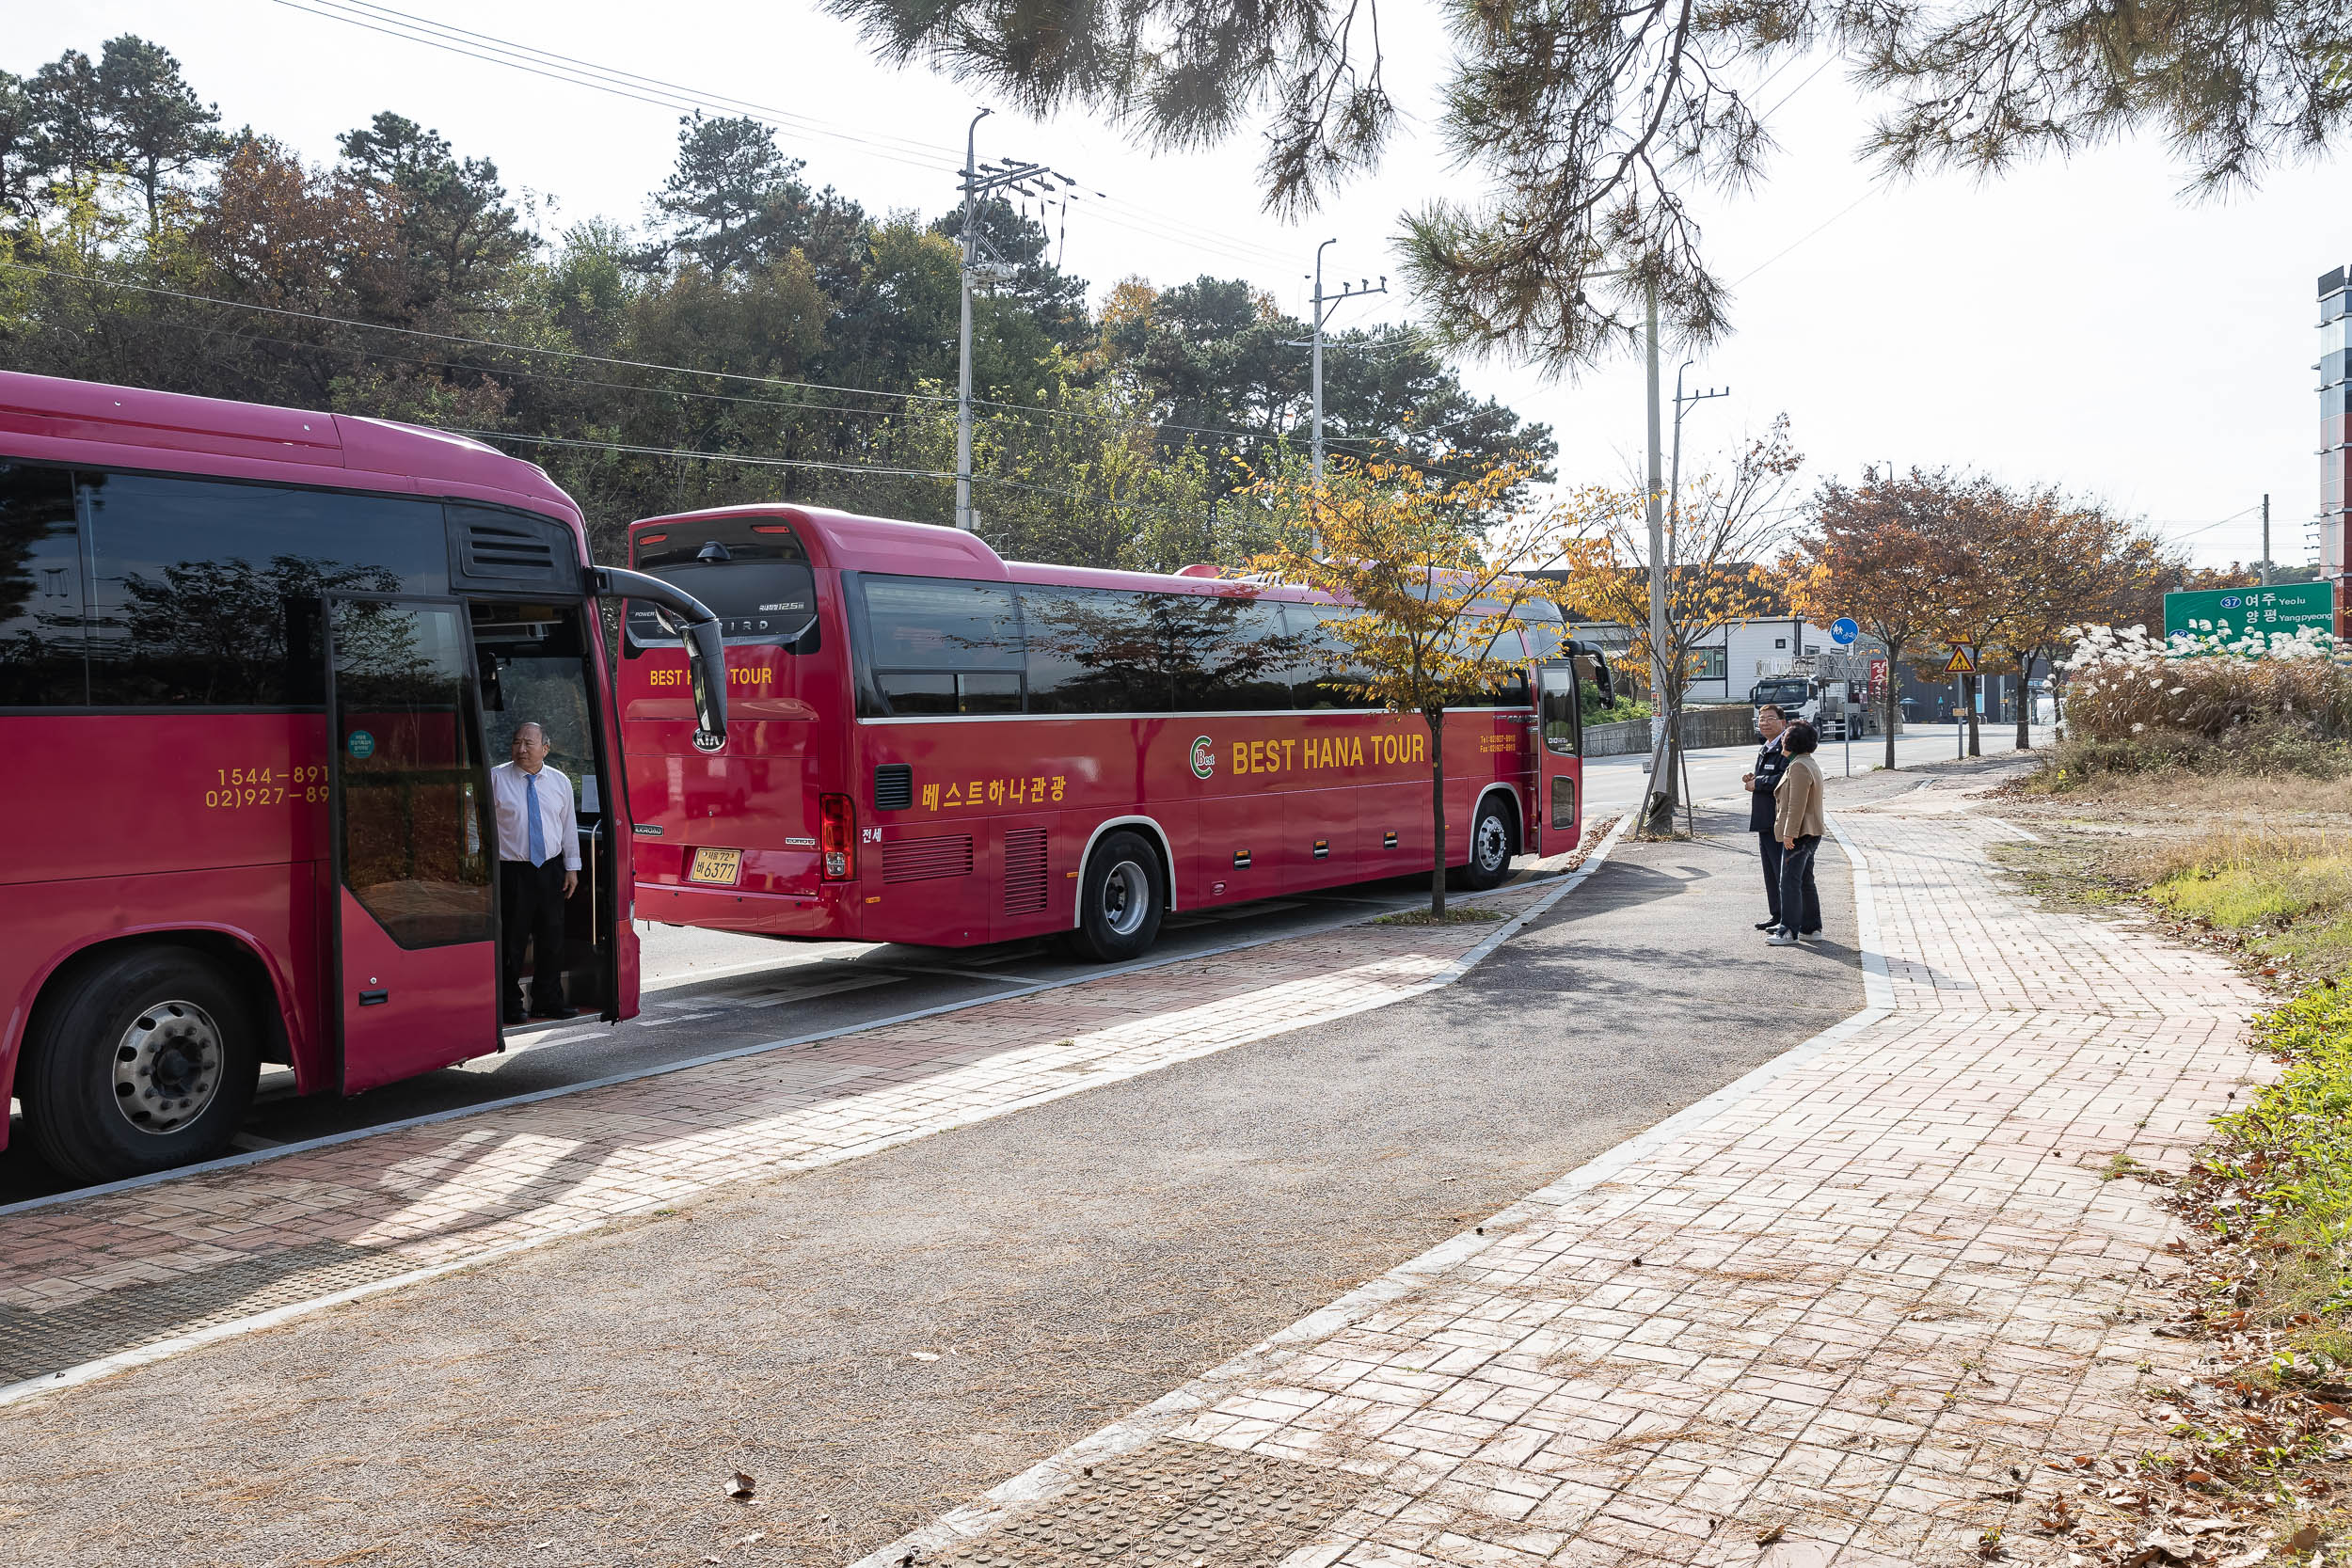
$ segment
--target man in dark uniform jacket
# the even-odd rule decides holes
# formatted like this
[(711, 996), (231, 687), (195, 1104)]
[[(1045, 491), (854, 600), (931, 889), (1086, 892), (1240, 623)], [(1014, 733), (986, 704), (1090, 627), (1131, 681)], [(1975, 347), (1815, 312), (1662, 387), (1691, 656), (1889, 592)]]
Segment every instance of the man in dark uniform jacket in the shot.
[(1745, 787), (1752, 792), (1750, 829), (1758, 835), (1759, 852), (1768, 899), (1769, 918), (1756, 924), (1756, 929), (1776, 928), (1780, 923), (1780, 877), (1782, 846), (1775, 832), (1775, 803), (1773, 791), (1789, 760), (1779, 745), (1787, 721), (1779, 706), (1767, 703), (1758, 707), (1756, 724), (1763, 742), (1754, 770), (1743, 777)]

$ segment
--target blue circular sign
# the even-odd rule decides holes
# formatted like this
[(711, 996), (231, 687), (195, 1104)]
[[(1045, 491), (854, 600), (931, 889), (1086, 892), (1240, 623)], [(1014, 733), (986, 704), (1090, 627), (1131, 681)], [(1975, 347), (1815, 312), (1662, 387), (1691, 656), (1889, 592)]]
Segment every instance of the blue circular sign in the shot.
[(1841, 617), (1833, 624), (1830, 630), (1833, 641), (1841, 645), (1851, 644), (1858, 639), (1860, 628), (1853, 619)]
[(346, 743), (347, 751), (352, 757), (361, 759), (370, 757), (375, 748), (375, 740), (371, 732), (364, 730), (354, 730), (349, 736)]

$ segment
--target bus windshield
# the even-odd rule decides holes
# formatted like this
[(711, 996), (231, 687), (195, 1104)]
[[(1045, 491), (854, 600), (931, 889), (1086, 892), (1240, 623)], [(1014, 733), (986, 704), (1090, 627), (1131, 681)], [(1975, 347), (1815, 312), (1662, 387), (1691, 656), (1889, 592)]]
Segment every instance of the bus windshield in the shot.
[[(816, 620), (814, 577), (804, 549), (790, 524), (773, 518), (701, 519), (671, 530), (654, 529), (636, 537), (636, 569), (673, 583), (708, 607), (720, 621), (723, 641), (732, 645), (780, 645), (797, 643)], [(649, 606), (632, 600), (627, 626), (628, 641), (637, 647), (673, 647), (681, 641)]]

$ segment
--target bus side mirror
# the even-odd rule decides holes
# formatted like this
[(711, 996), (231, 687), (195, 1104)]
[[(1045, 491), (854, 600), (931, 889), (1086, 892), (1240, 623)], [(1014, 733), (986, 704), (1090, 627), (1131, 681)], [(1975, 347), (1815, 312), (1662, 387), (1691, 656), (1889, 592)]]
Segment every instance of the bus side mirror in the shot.
[(679, 636), (688, 658), (689, 684), (697, 727), (692, 742), (698, 750), (714, 753), (725, 745), (727, 721), (725, 664), (722, 630), (715, 615), (697, 599), (663, 579), (622, 568), (596, 567), (591, 569), (592, 591), (600, 596), (640, 600), (651, 606), (664, 631)]
[(1617, 700), (1613, 673), (1600, 647), (1596, 644), (1572, 639), (1567, 644), (1568, 652), (1579, 664), (1580, 673), (1583, 673), (1582, 661), (1590, 659), (1591, 673), (1604, 706), (1613, 705)]

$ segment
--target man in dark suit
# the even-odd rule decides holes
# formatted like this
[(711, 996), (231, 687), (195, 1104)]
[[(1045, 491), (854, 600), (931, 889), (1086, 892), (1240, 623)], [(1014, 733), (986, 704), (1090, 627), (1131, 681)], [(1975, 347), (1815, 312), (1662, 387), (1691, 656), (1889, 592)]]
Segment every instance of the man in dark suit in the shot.
[(1769, 919), (1756, 924), (1758, 930), (1776, 929), (1780, 924), (1780, 879), (1782, 845), (1775, 832), (1775, 805), (1773, 791), (1789, 760), (1779, 744), (1788, 721), (1778, 705), (1767, 703), (1758, 707), (1756, 724), (1763, 742), (1754, 770), (1742, 776), (1745, 787), (1752, 793), (1750, 829), (1758, 835), (1759, 854), (1768, 899)]

